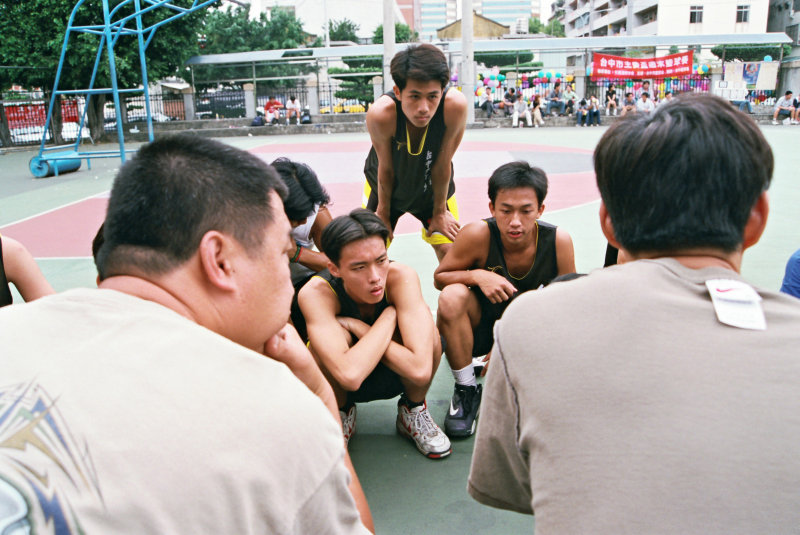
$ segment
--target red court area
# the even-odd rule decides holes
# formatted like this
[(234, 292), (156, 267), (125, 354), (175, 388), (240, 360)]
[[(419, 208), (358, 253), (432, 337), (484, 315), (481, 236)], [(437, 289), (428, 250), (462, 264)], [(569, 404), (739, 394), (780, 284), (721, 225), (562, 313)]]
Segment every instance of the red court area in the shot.
[[(493, 170), (504, 163), (515, 160), (524, 160), (545, 170), (549, 178), (549, 191), (545, 203), (547, 212), (569, 208), (597, 200), (599, 196), (595, 183), (590, 150), (526, 143), (463, 141), (454, 158), (456, 194), (462, 224), (489, 216), (487, 189), (487, 181)], [(343, 214), (361, 205), (364, 179), (363, 167), (370, 145), (368, 140), (360, 141), (309, 143), (273, 143), (250, 149), (252, 153), (269, 162), (281, 156), (307, 164), (314, 170), (330, 194), (332, 201), (330, 208), (334, 216)], [(91, 257), (91, 242), (104, 216), (107, 200), (107, 194), (76, 202), (4, 227), (0, 231), (25, 243), (35, 257)], [(419, 233), (421, 224), (409, 215), (400, 218), (395, 234)]]

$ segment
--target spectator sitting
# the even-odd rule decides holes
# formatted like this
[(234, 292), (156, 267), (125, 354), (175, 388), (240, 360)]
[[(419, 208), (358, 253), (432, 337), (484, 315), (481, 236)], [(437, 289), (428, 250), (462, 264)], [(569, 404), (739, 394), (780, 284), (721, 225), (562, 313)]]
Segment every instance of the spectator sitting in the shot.
[(532, 115), (534, 123), (534, 126), (538, 128), (539, 126), (544, 124), (541, 108), (541, 97), (537, 94), (533, 97), (532, 108)]
[(586, 122), (587, 126), (600, 126), (600, 103), (597, 97), (591, 94), (588, 101), (588, 106)]
[(278, 121), (280, 113), (280, 109), (283, 109), (283, 105), (274, 95), (269, 97), (269, 99), (264, 107), (266, 120), (267, 124), (274, 124)]
[(657, 105), (659, 107), (672, 101), (673, 97), (673, 93), (670, 91), (666, 91), (664, 94), (664, 98), (659, 101)]
[(9, 283), (13, 284), (26, 302), (54, 293), (53, 288), (45, 278), (33, 257), (21, 243), (11, 238), (0, 236), (0, 307), (12, 304), (13, 298), (9, 287)]
[(618, 107), (618, 99), (616, 95), (616, 90), (614, 85), (612, 82), (606, 92), (606, 114), (607, 116), (612, 114), (611, 111), (613, 110), (613, 115), (617, 115)]
[(643, 92), (640, 99), (636, 102), (636, 108), (637, 112), (648, 114), (655, 110), (655, 105), (653, 101), (649, 97), (649, 93)]
[(621, 103), (622, 111), (621, 116), (624, 116), (628, 113), (636, 113), (636, 102), (633, 96), (633, 92), (626, 92), (622, 104)]
[(519, 95), (514, 103), (513, 113), (512, 118), (512, 127), (517, 127), (517, 125), (522, 126), (519, 122), (520, 115), (524, 116), (528, 127), (532, 126), (531, 112), (528, 108), (528, 104), (523, 97)]
[(503, 100), (503, 105), (505, 116), (511, 116), (514, 111), (514, 103), (518, 100), (518, 96), (514, 87), (510, 87), (504, 95)]
[(800, 249), (791, 256), (786, 265), (785, 274), (780, 291), (789, 295), (800, 298)]
[(558, 108), (559, 115), (564, 115), (565, 111), (565, 103), (560, 81), (556, 81), (554, 86), (548, 96), (548, 101), (545, 113), (546, 116), (552, 116), (552, 108)]
[(576, 119), (577, 117), (576, 127), (586, 126), (585, 120), (587, 119), (589, 104), (585, 98), (580, 100), (576, 112)]
[(567, 83), (564, 92), (565, 107), (565, 111), (570, 117), (574, 112), (574, 107), (577, 100), (577, 96), (571, 83)]
[(296, 116), (298, 126), (300, 123), (300, 115), (301, 107), (299, 102), (294, 95), (292, 95), (286, 105), (286, 125), (290, 124), (291, 118)]
[(792, 95), (792, 91), (786, 91), (784, 97), (782, 97), (777, 101), (775, 105), (772, 123), (774, 126), (779, 124), (778, 120), (779, 118), (783, 120), (788, 119), (790, 120), (791, 124), (796, 124), (796, 110), (794, 106)]

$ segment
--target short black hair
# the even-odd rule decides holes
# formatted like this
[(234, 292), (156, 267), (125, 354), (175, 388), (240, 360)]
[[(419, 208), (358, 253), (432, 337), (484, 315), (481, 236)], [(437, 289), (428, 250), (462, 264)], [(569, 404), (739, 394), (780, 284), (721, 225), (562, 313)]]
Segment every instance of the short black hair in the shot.
[(674, 252), (694, 248), (707, 247), (726, 252), (733, 252), (741, 245), (745, 226), (756, 200), (770, 185), (774, 164), (773, 154), (760, 129), (750, 118), (731, 106), (728, 101), (712, 95), (687, 93), (674, 97), (669, 106), (660, 107), (652, 114), (636, 115), (609, 128), (596, 147), (594, 163), (598, 187), (612, 223), (616, 240), (631, 253), (650, 252)]
[(339, 265), (342, 249), (350, 243), (375, 236), (379, 236), (385, 244), (389, 237), (389, 230), (376, 214), (366, 209), (358, 208), (353, 210), (349, 214), (336, 217), (326, 226), (321, 235), (321, 248), (335, 265)]
[(648, 92), (642, 92), (642, 96), (648, 97), (650, 96)]
[(631, 92), (626, 92), (625, 95), (626, 97), (631, 96), (634, 94)]
[(790, 90), (788, 90), (785, 92), (785, 96), (788, 96), (793, 94), (794, 93)]
[(425, 82), (435, 80), (440, 82), (442, 90), (446, 87), (450, 79), (450, 72), (447, 60), (443, 52), (432, 44), (412, 45), (394, 55), (390, 65), (390, 72), (395, 84), (400, 91), (404, 90), (409, 79)]
[(672, 91), (666, 91), (664, 95), (665, 95), (665, 98), (667, 95), (671, 95), (672, 93)]
[(324, 206), (330, 202), (330, 198), (326, 190), (321, 184), (313, 170), (305, 164), (292, 161), (283, 157), (275, 160), (271, 163), (288, 189), (288, 196), (284, 201), (284, 210), (289, 220), (299, 221), (308, 217), (314, 213), (315, 205)]
[(502, 190), (521, 188), (532, 188), (536, 194), (539, 206), (543, 205), (548, 189), (548, 179), (546, 174), (541, 168), (533, 167), (526, 161), (514, 161), (502, 165), (495, 170), (490, 177), (488, 183), (488, 195), (492, 203), (495, 202), (498, 192)]
[(163, 137), (141, 147), (134, 157), (123, 165), (115, 178), (108, 205), (103, 234), (104, 242), (97, 255), (98, 270), (102, 278), (133, 273), (158, 275), (168, 272), (184, 263), (195, 253), (205, 232), (215, 230), (229, 234), (255, 255), (257, 249), (263, 242), (265, 228), (273, 218), (270, 201), (273, 192), (284, 198), (287, 192), (274, 169), (254, 155), (213, 140), (185, 134)]

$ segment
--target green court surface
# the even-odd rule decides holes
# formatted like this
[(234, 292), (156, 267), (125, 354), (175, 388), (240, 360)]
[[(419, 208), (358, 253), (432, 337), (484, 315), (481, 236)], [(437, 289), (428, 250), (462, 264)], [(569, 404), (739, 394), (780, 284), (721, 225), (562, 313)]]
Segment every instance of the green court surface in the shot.
[[(534, 518), (484, 507), (471, 499), (465, 490), (474, 439), (454, 441), (452, 456), (438, 461), (428, 460), (395, 431), (396, 401), (380, 401), (358, 406), (357, 430), (349, 447), (373, 513), (378, 533), (398, 534), (531, 533)], [(95, 199), (103, 199), (120, 164), (119, 159), (95, 160), (90, 171), (84, 163), (79, 172), (46, 179), (34, 179), (26, 167), (35, 150), (0, 154), (0, 232), (26, 242), (56, 290), (95, 286), (95, 271), (87, 248), (102, 217)], [(456, 192), (462, 206), (461, 194), (477, 199), (461, 215), (462, 224), (489, 215), (475, 207), (486, 206), (485, 181), (491, 169), (513, 159), (541, 155), (542, 162), (530, 161), (543, 166), (550, 176), (554, 195), (557, 181), (566, 183), (582, 173), (591, 172), (591, 152), (606, 127), (593, 128), (491, 129), (468, 130), (456, 161), (456, 180), (480, 168), (481, 175)], [(771, 211), (768, 226), (760, 243), (746, 252), (742, 269), (744, 276), (759, 287), (777, 289), (780, 285), (786, 260), (800, 245), (800, 153), (795, 146), (797, 130), (783, 126), (766, 126), (762, 128), (776, 156), (776, 169), (770, 193)], [(587, 272), (602, 266), (605, 244), (598, 223), (596, 198), (572, 204), (565, 188), (563, 200), (553, 199), (554, 208), (546, 210), (542, 219), (565, 228), (573, 237), (578, 271)], [(226, 138), (221, 141), (258, 153), (281, 154), (283, 149), (292, 157), (301, 153), (322, 162), (337, 158), (336, 144), (357, 149), (369, 143), (367, 133), (355, 134)], [(433, 288), (432, 274), (437, 262), (432, 250), (420, 240), (418, 232), (397, 234), (389, 253), (393, 260), (414, 266), (420, 277), (426, 302), (435, 313), (438, 292)], [(434, 420), (441, 424), (452, 392), (453, 380), (444, 357), (427, 398)], [(326, 179), (326, 168), (313, 164), (323, 182), (329, 185), (335, 203), (339, 191), (360, 199), (361, 175)], [(38, 253), (58, 249), (70, 240), (80, 242), (77, 254)], [(343, 206), (340, 200), (335, 213), (342, 213), (353, 206)], [(68, 224), (59, 224), (58, 214), (66, 214)], [(569, 152), (563, 149), (579, 149), (580, 158)], [(717, 192), (723, 199), (727, 191)]]

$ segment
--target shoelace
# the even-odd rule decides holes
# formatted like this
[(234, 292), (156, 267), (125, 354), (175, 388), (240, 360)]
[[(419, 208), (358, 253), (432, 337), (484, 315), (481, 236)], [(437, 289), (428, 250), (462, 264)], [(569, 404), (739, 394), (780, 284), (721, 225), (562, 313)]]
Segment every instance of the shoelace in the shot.
[(419, 429), (422, 435), (432, 437), (437, 435), (436, 426), (426, 408), (414, 413), (414, 426)]

